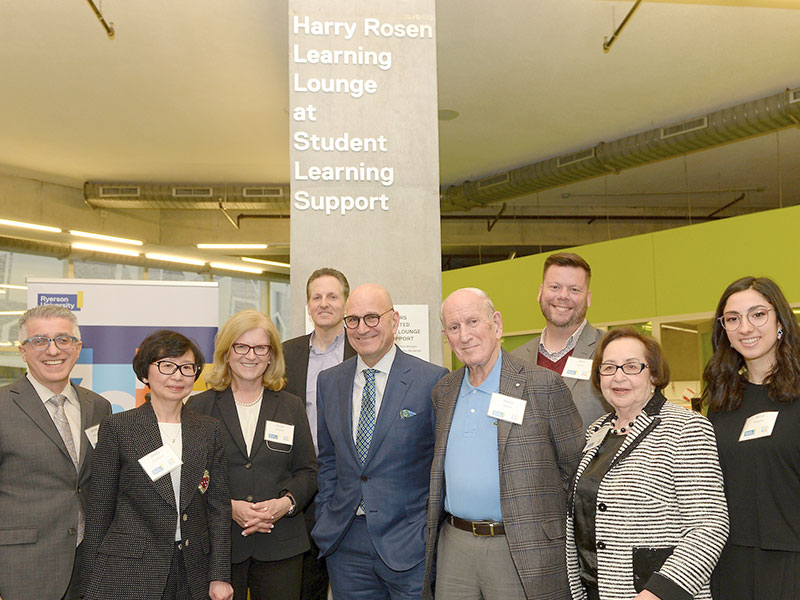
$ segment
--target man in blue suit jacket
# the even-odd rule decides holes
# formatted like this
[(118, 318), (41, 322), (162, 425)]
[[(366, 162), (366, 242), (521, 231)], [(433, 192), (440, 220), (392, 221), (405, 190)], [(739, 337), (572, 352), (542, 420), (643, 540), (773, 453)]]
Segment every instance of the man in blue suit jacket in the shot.
[(319, 374), (317, 391), (319, 466), (316, 524), (311, 534), (327, 562), (334, 598), (350, 600), (416, 600), (420, 597), (424, 574), (426, 508), (435, 434), (435, 425), (430, 391), (447, 370), (406, 354), (393, 345), (400, 318), (386, 289), (373, 284), (365, 284), (353, 290), (347, 302), (344, 320), (349, 341), (359, 355)]

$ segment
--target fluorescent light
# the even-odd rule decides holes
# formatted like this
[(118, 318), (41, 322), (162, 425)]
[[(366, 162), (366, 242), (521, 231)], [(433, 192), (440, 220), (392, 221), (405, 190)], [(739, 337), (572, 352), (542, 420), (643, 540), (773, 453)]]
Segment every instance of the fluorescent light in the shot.
[(259, 274), (264, 273), (262, 269), (255, 267), (250, 267), (243, 265), (231, 264), (227, 263), (211, 262), (210, 264), (211, 268), (237, 271), (251, 273), (255, 274)]
[(3, 341), (1, 342), (0, 343), (0, 347), (11, 347), (19, 344), (17, 343), (19, 342)]
[(139, 246), (143, 245), (142, 241), (106, 235), (73, 230), (70, 230), (69, 233), (74, 236), (94, 239), (125, 244)]
[(252, 258), (248, 257), (241, 257), (242, 261), (273, 266), (286, 268), (290, 268), (290, 264), (281, 262), (259, 259)]
[(145, 256), (149, 259), (190, 265), (199, 266), (204, 266), (206, 261), (187, 257), (182, 257), (162, 254), (158, 253), (146, 253)]
[(26, 286), (21, 285), (5, 284), (0, 284), (0, 288), (13, 289), (23, 290), (27, 290), (29, 288)]
[(8, 310), (10, 311), (0, 311), (0, 315), (5, 316), (16, 315), (20, 315), (24, 314), (25, 311), (20, 310), (18, 311), (14, 311)]
[(220, 243), (199, 243), (195, 245), (199, 249), (246, 249), (248, 250), (265, 249), (269, 248), (267, 244), (244, 244), (230, 243), (226, 244)]
[(62, 232), (62, 229), (55, 227), (29, 223), (21, 222), (10, 220), (4, 219), (0, 219), (0, 225), (4, 225), (8, 226), (56, 233)]
[(7, 292), (8, 291), (4, 289), (0, 289), (0, 294), (6, 294)]
[(137, 257), (141, 254), (137, 251), (124, 248), (116, 248), (107, 246), (78, 242), (72, 243), (72, 248), (91, 251), (128, 256), (133, 257)]
[(688, 328), (670, 325), (666, 324), (662, 324), (661, 327), (662, 329), (666, 329), (684, 332), (695, 334), (699, 334), (697, 330), (690, 329)]

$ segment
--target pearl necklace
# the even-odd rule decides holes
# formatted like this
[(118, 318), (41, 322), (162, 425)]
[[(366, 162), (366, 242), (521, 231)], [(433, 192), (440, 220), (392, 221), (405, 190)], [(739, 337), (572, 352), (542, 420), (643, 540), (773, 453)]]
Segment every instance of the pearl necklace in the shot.
[(251, 407), (257, 404), (262, 401), (264, 392), (262, 386), (261, 392), (256, 400), (249, 403), (244, 403), (240, 402), (234, 398), (235, 403), (240, 406), (243, 407)]
[(618, 417), (616, 413), (615, 414), (611, 421), (612, 425), (611, 435), (618, 435), (623, 434), (631, 429), (635, 421), (638, 416), (634, 418), (634, 420), (628, 423), (627, 427), (622, 427), (618, 429), (616, 424)]

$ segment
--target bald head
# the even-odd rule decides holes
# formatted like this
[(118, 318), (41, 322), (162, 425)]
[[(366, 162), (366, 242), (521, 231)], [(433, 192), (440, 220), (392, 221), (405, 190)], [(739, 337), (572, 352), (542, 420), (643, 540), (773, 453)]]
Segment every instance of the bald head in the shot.
[[(351, 293), (346, 303), (345, 312), (345, 320), (348, 339), (350, 343), (367, 365), (372, 367), (391, 349), (394, 343), (394, 336), (399, 324), (399, 314), (393, 310), (393, 303), (389, 292), (380, 285), (367, 283), (356, 287)], [(378, 324), (371, 327), (366, 324), (364, 317), (379, 318)], [(356, 328), (351, 328), (348, 324), (349, 317), (358, 317), (358, 322)]]

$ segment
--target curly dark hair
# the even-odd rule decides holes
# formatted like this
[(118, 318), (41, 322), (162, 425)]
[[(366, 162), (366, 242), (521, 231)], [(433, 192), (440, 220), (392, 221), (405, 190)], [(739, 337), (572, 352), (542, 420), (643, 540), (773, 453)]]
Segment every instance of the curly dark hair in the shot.
[(763, 382), (771, 399), (782, 402), (792, 402), (800, 391), (800, 330), (795, 317), (780, 287), (770, 278), (748, 276), (734, 281), (724, 291), (716, 309), (712, 336), (713, 354), (704, 370), (703, 376), (705, 387), (702, 395), (703, 401), (716, 411), (734, 411), (740, 407), (747, 380), (743, 370), (746, 361), (731, 345), (726, 332), (719, 320), (723, 313), (728, 300), (733, 294), (750, 289), (759, 293), (774, 307), (777, 320), (784, 333), (777, 342), (775, 363)]

